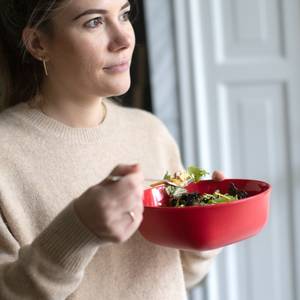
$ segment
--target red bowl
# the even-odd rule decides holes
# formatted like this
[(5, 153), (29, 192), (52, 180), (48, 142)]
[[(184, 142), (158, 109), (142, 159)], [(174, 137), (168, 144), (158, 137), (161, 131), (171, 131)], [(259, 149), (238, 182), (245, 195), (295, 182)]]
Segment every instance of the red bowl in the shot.
[(152, 242), (160, 245), (179, 249), (200, 250), (207, 250), (221, 247), (246, 239), (255, 235), (262, 229), (267, 222), (269, 213), (269, 200), (271, 191), (271, 187), (268, 183), (256, 180), (234, 179), (227, 179), (222, 181), (204, 180), (197, 183), (190, 184), (187, 188), (189, 192), (212, 193), (218, 189), (222, 193), (228, 192), (229, 184), (234, 183), (238, 189), (246, 190), (249, 196), (247, 198), (226, 203), (214, 204), (203, 206), (181, 207), (167, 207), (168, 196), (165, 191), (163, 186), (153, 188), (149, 188), (144, 191), (144, 217), (139, 229), (144, 238)]

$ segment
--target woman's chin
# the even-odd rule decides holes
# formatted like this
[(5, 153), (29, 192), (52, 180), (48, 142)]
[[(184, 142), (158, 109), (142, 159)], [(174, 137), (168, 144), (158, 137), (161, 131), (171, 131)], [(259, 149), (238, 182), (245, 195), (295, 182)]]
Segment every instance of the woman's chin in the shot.
[(130, 85), (130, 81), (128, 84), (124, 85), (120, 85), (113, 87), (112, 88), (109, 92), (107, 96), (110, 97), (116, 96), (120, 96), (124, 94), (129, 91)]

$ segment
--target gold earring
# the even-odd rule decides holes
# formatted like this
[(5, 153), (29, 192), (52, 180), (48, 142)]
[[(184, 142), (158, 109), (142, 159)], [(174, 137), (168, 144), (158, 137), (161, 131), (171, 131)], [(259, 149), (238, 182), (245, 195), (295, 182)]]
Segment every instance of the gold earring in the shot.
[(48, 76), (48, 72), (47, 68), (46, 61), (45, 59), (42, 59), (44, 70), (46, 76)]

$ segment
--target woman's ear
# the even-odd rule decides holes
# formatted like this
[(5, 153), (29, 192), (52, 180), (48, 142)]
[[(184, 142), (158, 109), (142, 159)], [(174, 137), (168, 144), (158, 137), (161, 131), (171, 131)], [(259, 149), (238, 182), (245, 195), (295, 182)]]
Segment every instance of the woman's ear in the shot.
[(40, 32), (39, 30), (33, 28), (25, 27), (22, 33), (22, 39), (26, 49), (33, 57), (39, 60), (48, 60), (49, 55), (47, 50), (46, 43), (46, 39), (45, 35)]

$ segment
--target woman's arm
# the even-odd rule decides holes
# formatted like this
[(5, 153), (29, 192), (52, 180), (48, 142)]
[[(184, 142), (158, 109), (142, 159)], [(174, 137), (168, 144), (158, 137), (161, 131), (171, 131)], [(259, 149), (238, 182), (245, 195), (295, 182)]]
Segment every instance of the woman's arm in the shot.
[(221, 249), (214, 249), (216, 250), (204, 251), (180, 251), (185, 282), (187, 290), (193, 287), (203, 280), (208, 273), (210, 269), (212, 263), (215, 257), (220, 253)]
[(75, 291), (81, 282), (85, 268), (96, 252), (100, 244), (100, 240), (93, 234), (80, 222), (75, 213), (73, 207), (73, 203), (70, 203), (53, 221), (31, 244), (21, 248), (10, 232), (3, 219), (4, 218), (0, 218), (0, 300), (19, 300), (23, 299), (34, 300), (38, 299), (43, 300), (58, 300), (65, 299)]
[[(20, 248), (9, 229), (9, 223), (6, 227), (4, 218), (0, 219), (0, 300), (36, 299), (43, 300), (53, 299), (58, 300), (65, 299), (77, 289), (83, 277), (85, 268), (92, 258), (100, 245), (125, 242), (135, 232), (141, 223), (143, 210), (142, 196), (143, 192), (143, 175), (138, 165), (117, 165), (110, 175), (122, 177), (116, 183), (107, 178), (88, 189), (63, 210), (31, 244)], [(130, 212), (135, 216), (133, 221)]]

